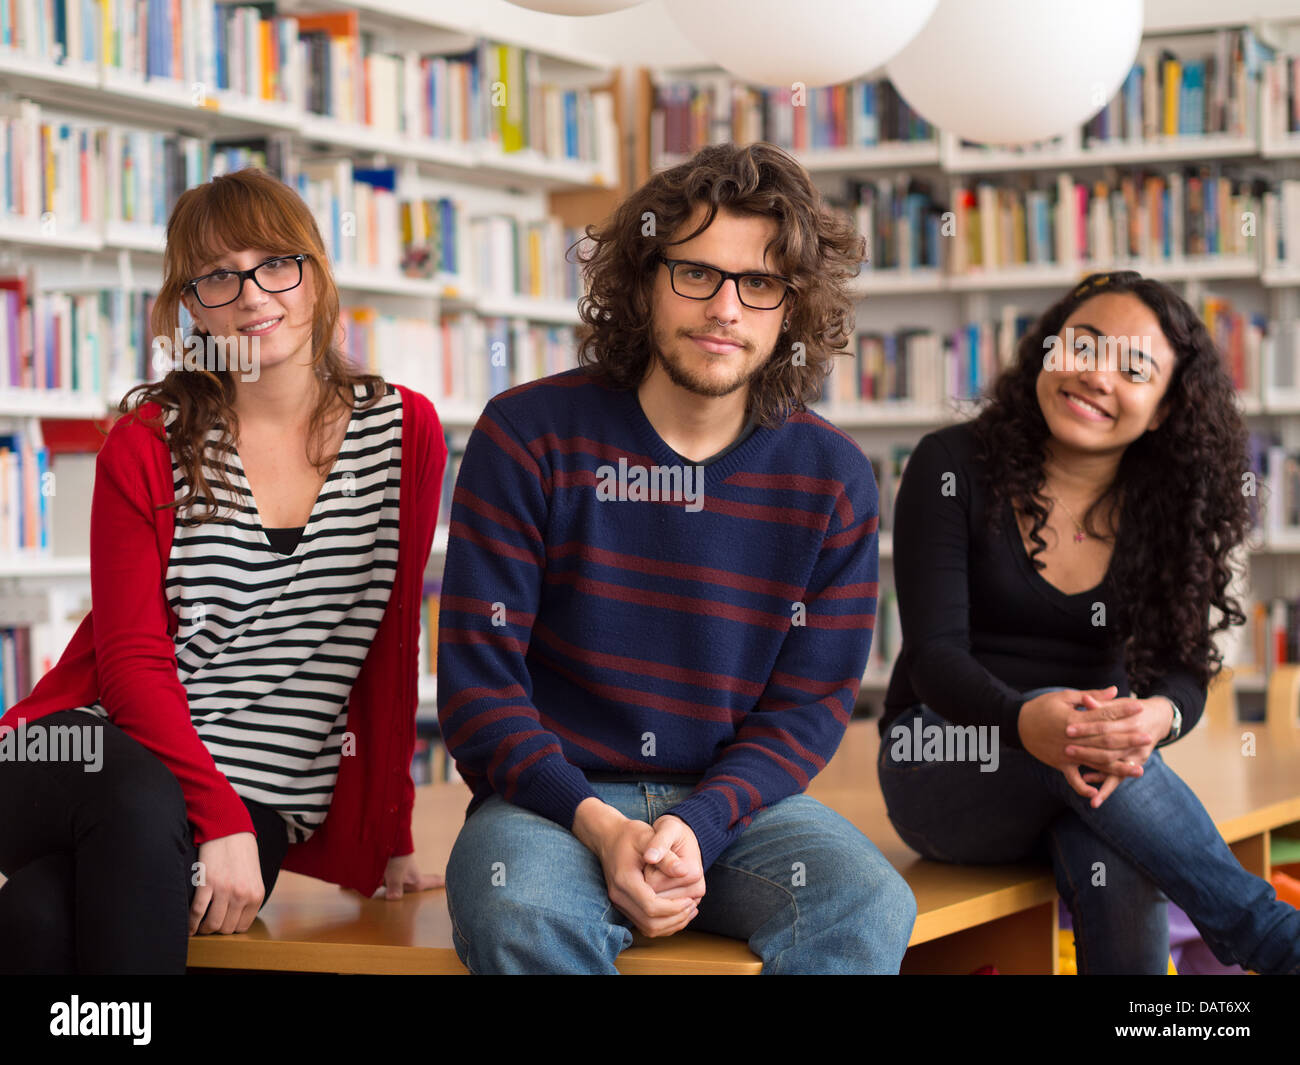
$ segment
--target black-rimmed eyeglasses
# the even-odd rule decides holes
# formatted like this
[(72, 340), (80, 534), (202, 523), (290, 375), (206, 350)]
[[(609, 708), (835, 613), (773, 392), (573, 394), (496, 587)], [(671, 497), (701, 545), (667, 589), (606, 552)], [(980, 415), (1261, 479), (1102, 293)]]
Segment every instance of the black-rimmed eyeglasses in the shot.
[(778, 275), (761, 273), (736, 273), (724, 271), (709, 265), (692, 261), (669, 259), (661, 255), (658, 259), (670, 269), (670, 285), (677, 295), (693, 300), (707, 300), (712, 298), (726, 281), (734, 279), (740, 302), (751, 309), (769, 310), (779, 307), (788, 293), (789, 280)]
[(187, 287), (193, 290), (200, 304), (209, 309), (226, 305), (236, 300), (242, 291), (245, 280), (251, 278), (264, 292), (277, 293), (295, 289), (302, 281), (302, 264), (307, 257), (304, 253), (269, 259), (253, 268), (246, 270), (221, 269), (187, 282)]

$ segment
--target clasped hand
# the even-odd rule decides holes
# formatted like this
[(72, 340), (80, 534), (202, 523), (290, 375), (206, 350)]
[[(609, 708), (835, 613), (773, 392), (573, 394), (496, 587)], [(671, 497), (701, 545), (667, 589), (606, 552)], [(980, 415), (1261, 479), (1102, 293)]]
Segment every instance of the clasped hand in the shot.
[(1159, 740), (1168, 734), (1173, 718), (1173, 706), (1166, 697), (1116, 698), (1117, 686), (1092, 690), (1063, 689), (1042, 694), (1022, 704), (1019, 720), (1019, 733), (1024, 748), (1041, 761), (1060, 770), (1076, 793), (1090, 799), (1091, 808), (1097, 809), (1124, 779), (1143, 775), (1143, 767)]
[[(685, 928), (698, 913), (698, 900), (706, 894), (702, 860), (696, 836), (686, 823), (669, 813), (662, 816), (652, 825), (624, 816), (612, 807), (591, 797), (580, 805), (574, 828), (576, 836), (600, 859), (610, 900), (645, 937), (667, 937)], [(586, 804), (601, 804), (584, 810)]]

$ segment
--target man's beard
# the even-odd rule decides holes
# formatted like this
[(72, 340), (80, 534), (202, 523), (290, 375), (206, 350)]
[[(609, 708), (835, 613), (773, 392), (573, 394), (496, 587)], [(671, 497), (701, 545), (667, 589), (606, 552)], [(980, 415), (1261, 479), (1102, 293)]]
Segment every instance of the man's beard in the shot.
[[(762, 363), (746, 371), (742, 371), (732, 382), (717, 382), (694, 375), (686, 367), (683, 361), (665, 351), (663, 347), (656, 345), (654, 355), (671, 382), (678, 387), (697, 395), (712, 397), (720, 397), (732, 394), (752, 381), (762, 370)], [(690, 343), (689, 338), (685, 338), (683, 342)]]

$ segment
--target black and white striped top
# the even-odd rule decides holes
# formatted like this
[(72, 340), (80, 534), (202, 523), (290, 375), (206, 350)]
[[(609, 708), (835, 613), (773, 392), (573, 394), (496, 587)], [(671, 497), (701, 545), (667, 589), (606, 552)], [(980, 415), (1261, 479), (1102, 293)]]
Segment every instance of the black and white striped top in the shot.
[[(327, 815), (341, 756), (352, 754), (346, 734), (347, 698), (382, 619), (392, 591), (398, 552), (402, 407), (400, 396), (390, 383), (386, 395), (367, 410), (354, 410), (340, 452), (295, 546), (262, 527), (237, 450), (228, 451), (226, 467), (232, 483), (248, 495), (237, 504), (213, 478), (208, 483), (222, 509), (218, 519), (198, 525), (186, 524), (179, 509), (165, 580), (166, 596), (180, 623), (174, 639), (180, 680), (186, 689), (192, 724), (239, 796), (276, 808), (285, 820), (291, 842), (306, 840)], [(220, 428), (209, 430), (206, 474), (212, 477)], [(172, 461), (177, 498), (186, 490), (181, 469)], [(102, 705), (80, 708), (106, 717)], [(176, 411), (167, 410), (164, 421), (169, 431)], [(357, 385), (358, 401), (369, 394)]]

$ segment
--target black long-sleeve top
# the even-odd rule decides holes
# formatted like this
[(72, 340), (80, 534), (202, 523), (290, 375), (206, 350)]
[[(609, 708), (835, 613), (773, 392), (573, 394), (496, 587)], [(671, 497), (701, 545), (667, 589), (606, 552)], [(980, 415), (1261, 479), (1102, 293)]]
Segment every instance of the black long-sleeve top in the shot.
[[(955, 725), (998, 725), (1000, 742), (1022, 748), (1017, 726), (1024, 691), (1052, 685), (1096, 690), (1115, 684), (1121, 697), (1132, 694), (1120, 649), (1108, 646), (1106, 626), (1094, 624), (1103, 603), (1106, 618), (1114, 618), (1115, 592), (1109, 570), (1098, 587), (1067, 596), (1038, 573), (1025, 550), (1010, 501), (1001, 503), (1002, 518), (992, 536), (986, 528), (987, 497), (970, 422), (928, 432), (910, 454), (894, 507), (893, 561), (903, 640), (886, 695), (880, 732), (908, 708), (922, 701)], [(1183, 715), (1182, 734), (1189, 732), (1203, 712), (1207, 692), (1190, 673), (1175, 667), (1156, 679), (1144, 696), (1164, 695), (1176, 701)]]

